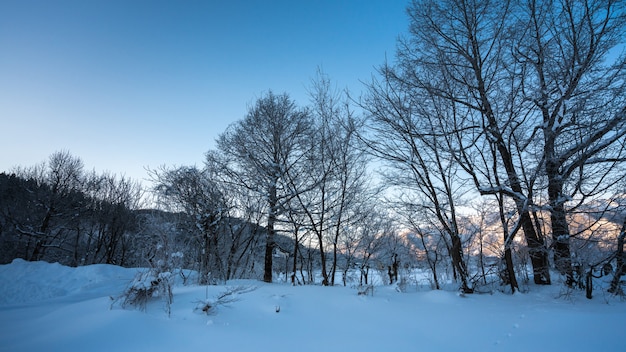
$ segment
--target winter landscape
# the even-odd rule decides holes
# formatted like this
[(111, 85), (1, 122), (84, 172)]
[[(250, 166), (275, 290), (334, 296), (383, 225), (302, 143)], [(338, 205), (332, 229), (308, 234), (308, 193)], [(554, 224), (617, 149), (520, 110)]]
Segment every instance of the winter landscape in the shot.
[[(162, 300), (155, 299), (144, 310), (122, 309), (113, 303), (111, 297), (118, 297), (128, 286), (138, 270), (103, 264), (72, 268), (52, 263), (17, 260), (0, 268), (0, 351), (8, 351), (225, 351), (543, 351), (625, 351), (626, 347), (623, 331), (626, 303), (614, 296), (600, 294), (592, 300), (586, 300), (579, 291), (567, 293), (560, 286), (532, 287), (529, 292), (510, 295), (500, 293), (464, 295), (451, 291), (418, 290), (407, 286), (401, 293), (397, 285), (375, 286), (373, 294), (358, 295), (358, 289), (347, 287), (295, 286), (278, 283), (268, 284), (253, 280), (232, 281), (225, 285), (199, 286), (175, 285), (171, 315), (167, 317)], [(235, 300), (208, 314), (196, 309), (200, 302), (214, 299), (224, 292), (237, 287), (250, 289), (235, 295)]]
[(417, 0), (400, 3), (392, 1), (250, 1), (31, 0), (0, 2), (0, 249), (0, 351), (562, 351), (625, 351), (626, 293), (626, 2), (610, 0)]

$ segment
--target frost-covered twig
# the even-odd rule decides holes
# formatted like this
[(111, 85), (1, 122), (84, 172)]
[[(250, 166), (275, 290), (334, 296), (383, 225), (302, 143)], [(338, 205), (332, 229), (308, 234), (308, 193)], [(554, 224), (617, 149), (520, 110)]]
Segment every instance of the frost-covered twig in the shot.
[(196, 306), (194, 309), (195, 312), (201, 311), (206, 314), (214, 314), (216, 307), (230, 304), (239, 300), (238, 295), (251, 292), (257, 289), (255, 286), (236, 286), (234, 287), (228, 287), (226, 290), (219, 294), (213, 299), (199, 300), (195, 302)]

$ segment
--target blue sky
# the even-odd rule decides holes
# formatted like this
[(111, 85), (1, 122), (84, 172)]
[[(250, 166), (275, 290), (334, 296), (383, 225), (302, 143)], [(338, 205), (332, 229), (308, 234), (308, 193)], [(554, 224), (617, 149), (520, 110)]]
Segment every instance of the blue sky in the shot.
[(348, 88), (356, 96), (364, 89), (360, 81), (368, 81), (378, 65), (393, 58), (396, 38), (406, 30), (408, 20), (404, 10), (408, 2), (391, 0), (225, 1), (82, 0), (66, 1), (0, 0), (0, 120), (2, 124), (0, 143), (0, 173), (18, 165), (29, 166), (45, 160), (55, 151), (66, 149), (83, 160), (87, 168), (122, 174), (137, 179), (147, 178), (145, 167), (202, 164), (204, 152), (214, 147), (214, 140), (230, 124), (243, 117), (251, 104), (269, 89), (278, 93), (287, 92), (300, 105), (308, 104), (306, 88), (319, 65), (339, 88)]

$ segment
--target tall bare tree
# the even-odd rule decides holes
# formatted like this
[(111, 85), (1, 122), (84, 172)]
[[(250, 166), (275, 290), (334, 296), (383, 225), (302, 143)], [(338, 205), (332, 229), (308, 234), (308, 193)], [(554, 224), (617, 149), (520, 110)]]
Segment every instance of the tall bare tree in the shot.
[[(310, 88), (311, 104), (310, 112), (314, 121), (315, 133), (312, 137), (310, 151), (297, 173), (288, 173), (292, 188), (301, 190), (291, 203), (291, 210), (302, 214), (303, 228), (313, 233), (317, 239), (320, 256), (323, 285), (334, 285), (338, 266), (340, 239), (345, 229), (353, 226), (367, 215), (365, 204), (372, 201), (375, 193), (368, 183), (367, 172), (367, 156), (359, 145), (357, 134), (362, 125), (351, 110), (347, 99), (347, 95), (333, 88), (330, 80), (323, 72), (319, 71)], [(330, 268), (327, 268), (327, 250), (332, 256), (330, 260)]]
[(234, 182), (253, 191), (267, 202), (266, 226), (267, 234), (264, 261), (264, 270), (263, 281), (272, 282), (273, 253), (275, 246), (274, 238), (278, 218), (283, 210), (286, 202), (294, 196), (292, 189), (286, 179), (286, 174), (292, 172), (309, 147), (311, 124), (308, 112), (297, 107), (293, 100), (286, 94), (277, 95), (270, 91), (258, 100), (249, 110), (245, 118), (230, 126), (217, 140), (218, 149), (230, 160), (231, 177)]
[[(468, 270), (464, 258), (461, 231), (459, 227), (457, 207), (462, 200), (465, 182), (460, 176), (461, 169), (448, 152), (449, 146), (446, 136), (446, 111), (430, 108), (429, 102), (436, 102), (436, 97), (429, 97), (426, 90), (421, 91), (407, 87), (396, 74), (387, 67), (383, 82), (374, 82), (369, 87), (369, 94), (365, 100), (364, 107), (370, 112), (370, 137), (364, 137), (372, 152), (389, 165), (389, 170), (384, 176), (387, 184), (396, 188), (398, 203), (404, 209), (409, 211), (429, 214), (433, 221), (423, 225), (440, 228), (445, 237), (455, 276), (459, 281), (464, 292), (472, 292)], [(408, 216), (414, 222), (415, 216)], [(412, 228), (416, 224), (407, 224)]]
[(622, 145), (626, 134), (626, 67), (624, 58), (614, 60), (607, 57), (610, 51), (623, 42), (626, 32), (624, 6), (623, 1), (603, 0), (576, 0), (548, 1), (529, 0), (518, 3), (516, 28), (517, 33), (512, 43), (511, 52), (520, 69), (518, 73), (524, 98), (533, 104), (529, 114), (537, 131), (541, 132), (537, 141), (542, 147), (541, 167), (547, 181), (547, 190), (555, 265), (571, 286), (573, 279), (569, 242), (571, 235), (568, 224), (568, 214), (590, 198), (602, 193), (622, 175), (616, 167), (626, 159)]
[[(572, 282), (569, 242), (568, 215), (584, 202), (601, 195), (621, 177), (618, 166), (624, 161), (625, 109), (624, 57), (614, 59), (607, 56), (624, 38), (624, 5), (622, 1), (602, 0), (513, 0), (503, 2), (490, 0), (414, 0), (408, 9), (410, 20), (409, 36), (399, 41), (396, 65), (383, 67), (385, 82), (393, 89), (409, 95), (390, 101), (399, 107), (396, 113), (425, 103), (445, 121), (437, 139), (469, 176), (480, 194), (496, 196), (501, 206), (505, 197), (514, 201), (516, 224), (505, 230), (505, 245), (511, 242), (520, 229), (525, 236), (532, 262), (535, 284), (550, 284), (548, 249), (541, 227), (541, 209), (550, 213), (551, 247), (554, 251), (556, 267)], [(409, 102), (403, 107), (401, 100)]]

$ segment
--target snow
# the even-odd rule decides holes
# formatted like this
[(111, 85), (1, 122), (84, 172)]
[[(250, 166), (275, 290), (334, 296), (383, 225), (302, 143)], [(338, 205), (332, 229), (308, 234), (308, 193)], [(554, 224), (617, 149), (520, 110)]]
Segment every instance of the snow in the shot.
[[(168, 319), (161, 299), (150, 303), (145, 311), (124, 309), (112, 304), (112, 297), (117, 297), (130, 284), (138, 270), (108, 265), (96, 265), (74, 268), (48, 263), (17, 260), (0, 268), (0, 351), (190, 351), (194, 350), (257, 351), (417, 351), (626, 351), (626, 339), (622, 336), (626, 305), (621, 299), (597, 291), (594, 300), (584, 299), (584, 292), (574, 291), (564, 297), (563, 288), (557, 285), (546, 287), (530, 286), (528, 293), (509, 295), (501, 293), (462, 296), (455, 292), (409, 290), (400, 293), (396, 286), (377, 286), (372, 296), (359, 296), (356, 289), (347, 287), (295, 286), (280, 283), (270, 284), (250, 280), (230, 282), (224, 286), (175, 286), (171, 315)], [(219, 307), (208, 315), (197, 309), (198, 304), (219, 296), (230, 288), (242, 286), (256, 289), (242, 291), (234, 302)]]

